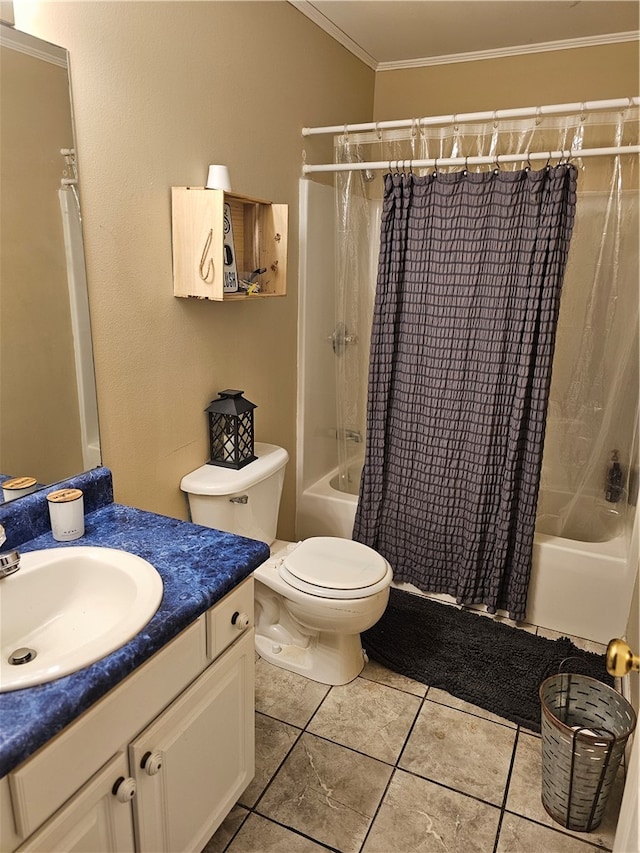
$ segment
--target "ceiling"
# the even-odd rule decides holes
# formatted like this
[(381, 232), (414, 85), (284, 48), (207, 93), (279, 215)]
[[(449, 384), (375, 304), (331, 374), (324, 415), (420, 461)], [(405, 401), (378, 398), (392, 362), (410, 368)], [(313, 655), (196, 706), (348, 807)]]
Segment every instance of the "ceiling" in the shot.
[(349, 0), (289, 0), (293, 5), (372, 68), (382, 70), (507, 55), (541, 50), (553, 43), (556, 48), (638, 39), (640, 3), (635, 0)]

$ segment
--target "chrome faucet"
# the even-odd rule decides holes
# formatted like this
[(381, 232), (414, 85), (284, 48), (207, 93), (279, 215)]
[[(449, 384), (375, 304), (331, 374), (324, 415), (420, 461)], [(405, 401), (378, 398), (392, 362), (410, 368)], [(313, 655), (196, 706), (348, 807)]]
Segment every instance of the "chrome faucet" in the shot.
[[(20, 555), (17, 549), (11, 549), (11, 550), (0, 552), (0, 579), (4, 578), (18, 571), (20, 567)], [(0, 523), (0, 546), (6, 541), (6, 536), (4, 528)]]

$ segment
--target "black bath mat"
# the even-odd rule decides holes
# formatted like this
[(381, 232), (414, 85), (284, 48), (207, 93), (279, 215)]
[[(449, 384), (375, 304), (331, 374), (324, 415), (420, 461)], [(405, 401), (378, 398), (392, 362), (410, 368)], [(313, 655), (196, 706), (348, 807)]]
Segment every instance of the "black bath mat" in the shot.
[(362, 643), (369, 657), (396, 672), (433, 687), (442, 689), (455, 696), (536, 732), (540, 732), (540, 704), (537, 688), (544, 679), (560, 670), (588, 675), (612, 686), (613, 680), (606, 671), (604, 656), (580, 650), (567, 638), (552, 640), (494, 621), (490, 618), (391, 588), (389, 603), (384, 615), (375, 626), (362, 634)]

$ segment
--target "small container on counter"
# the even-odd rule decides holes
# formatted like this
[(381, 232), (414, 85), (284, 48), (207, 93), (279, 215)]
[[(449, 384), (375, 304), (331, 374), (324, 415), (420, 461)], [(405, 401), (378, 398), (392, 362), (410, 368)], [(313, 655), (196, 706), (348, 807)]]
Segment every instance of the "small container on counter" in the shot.
[(47, 496), (53, 538), (58, 541), (69, 541), (77, 539), (83, 536), (85, 531), (84, 520), (84, 506), (83, 491), (73, 488), (66, 488), (51, 492)]
[(9, 502), (15, 499), (31, 493), (37, 489), (37, 480), (32, 477), (23, 476), (5, 480), (2, 484), (3, 498), (5, 502)]

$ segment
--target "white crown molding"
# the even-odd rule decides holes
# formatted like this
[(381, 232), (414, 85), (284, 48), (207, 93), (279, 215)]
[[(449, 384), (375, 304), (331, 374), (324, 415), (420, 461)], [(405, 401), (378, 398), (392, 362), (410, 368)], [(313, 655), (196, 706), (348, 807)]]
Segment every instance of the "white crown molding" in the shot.
[(68, 66), (66, 50), (56, 45), (49, 43), (6, 25), (1, 25), (0, 30), (0, 45), (28, 55), (66, 69)]
[(576, 38), (480, 51), (419, 58), (408, 60), (379, 62), (318, 10), (310, 0), (287, 0), (290, 4), (315, 23), (358, 58), (375, 71), (398, 70), (499, 58), (545, 52), (603, 45), (624, 42), (640, 40), (640, 31), (633, 31)]
[(640, 30), (630, 32), (616, 33), (546, 42), (526, 45), (520, 45), (488, 50), (421, 58), (411, 60), (383, 62), (377, 63), (376, 71), (398, 70), (439, 65), (493, 59), (554, 51), (596, 46), (633, 41), (638, 41), (640, 37)]
[(312, 3), (307, 0), (287, 0), (290, 4), (312, 21), (373, 70), (377, 70), (379, 63), (372, 56), (353, 40), (343, 31), (324, 16)]

